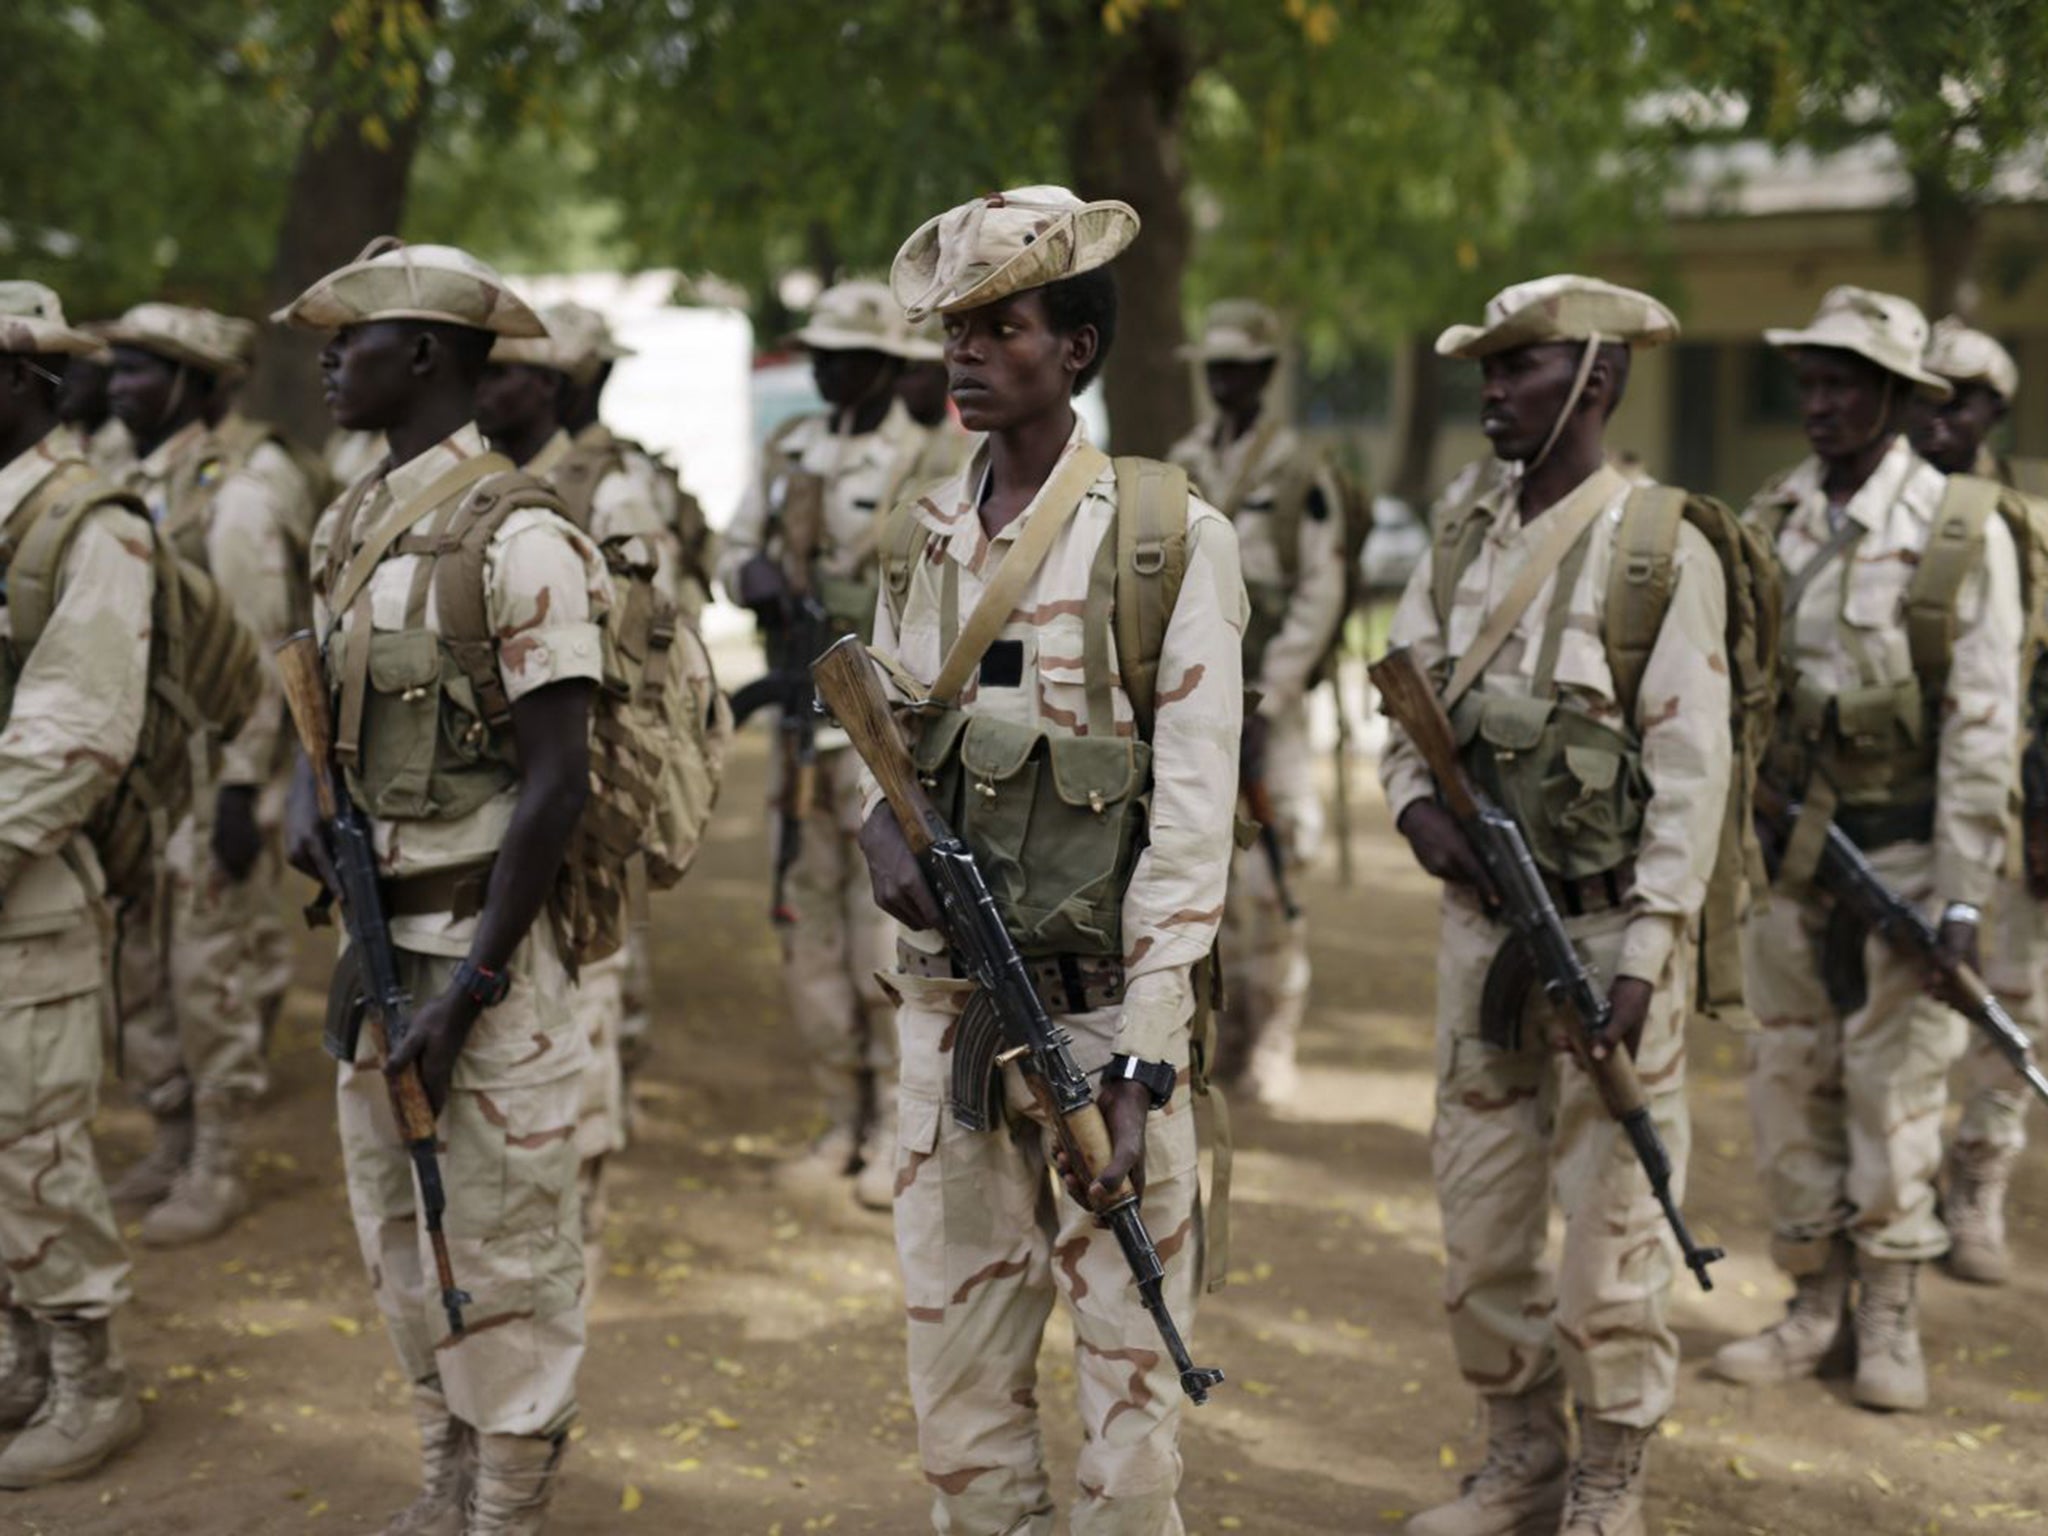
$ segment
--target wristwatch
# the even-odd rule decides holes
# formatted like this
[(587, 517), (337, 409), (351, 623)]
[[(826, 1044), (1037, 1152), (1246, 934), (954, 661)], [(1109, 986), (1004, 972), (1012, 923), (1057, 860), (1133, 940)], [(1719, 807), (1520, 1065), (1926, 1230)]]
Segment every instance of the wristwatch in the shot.
[(488, 1009), (503, 1002), (511, 987), (511, 977), (508, 971), (495, 971), (479, 966), (466, 959), (457, 966), (453, 981), (453, 985), (481, 1009)]
[(1142, 1061), (1127, 1054), (1119, 1053), (1110, 1058), (1103, 1075), (1105, 1083), (1120, 1081), (1134, 1081), (1146, 1088), (1150, 1096), (1150, 1107), (1155, 1110), (1164, 1107), (1171, 1098), (1178, 1076), (1176, 1069), (1170, 1064), (1162, 1061)]
[(1977, 926), (1981, 924), (1981, 910), (1977, 905), (1959, 901), (1951, 901), (1943, 910), (1941, 920), (1944, 924), (1954, 922)]

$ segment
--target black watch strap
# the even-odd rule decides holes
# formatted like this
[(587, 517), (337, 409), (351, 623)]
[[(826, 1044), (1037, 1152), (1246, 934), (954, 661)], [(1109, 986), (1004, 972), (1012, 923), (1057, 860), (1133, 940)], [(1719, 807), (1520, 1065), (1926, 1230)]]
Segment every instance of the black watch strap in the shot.
[(480, 1008), (490, 1008), (502, 1003), (509, 992), (511, 981), (510, 971), (492, 971), (476, 965), (466, 959), (457, 966), (453, 984)]
[(1112, 1056), (1104, 1071), (1104, 1081), (1130, 1081), (1138, 1083), (1147, 1089), (1154, 1110), (1164, 1107), (1171, 1099), (1178, 1077), (1177, 1071), (1171, 1064), (1161, 1061), (1144, 1061), (1123, 1053)]

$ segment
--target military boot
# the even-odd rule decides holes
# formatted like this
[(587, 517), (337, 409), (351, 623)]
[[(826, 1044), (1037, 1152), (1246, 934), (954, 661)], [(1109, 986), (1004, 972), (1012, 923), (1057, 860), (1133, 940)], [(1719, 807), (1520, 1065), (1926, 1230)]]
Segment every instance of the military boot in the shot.
[(1648, 1536), (1642, 1507), (1646, 1454), (1652, 1431), (1596, 1418), (1581, 1410), (1578, 1415), (1580, 1447), (1569, 1474), (1564, 1515), (1559, 1536)]
[(10, 1306), (0, 1311), (0, 1431), (14, 1431), (27, 1423), (47, 1396), (49, 1385), (48, 1347), (43, 1329), (26, 1310)]
[(567, 1436), (541, 1437), (482, 1434), (477, 1437), (478, 1460), (475, 1479), (462, 1536), (537, 1536), (545, 1529), (546, 1514), (567, 1444)]
[(241, 1142), (246, 1109), (228, 1100), (210, 1100), (197, 1106), (191, 1156), (175, 1178), (168, 1196), (145, 1214), (140, 1225), (141, 1240), (150, 1246), (181, 1246), (205, 1240), (226, 1231), (248, 1208), (248, 1195), (241, 1168)]
[(1868, 1408), (1911, 1412), (1925, 1407), (1928, 1399), (1927, 1377), (1917, 1325), (1917, 1261), (1880, 1261), (1865, 1255), (1860, 1264), (1860, 1290), (1854, 1314), (1857, 1360), (1853, 1395), (1857, 1403)]
[(165, 1199), (171, 1192), (174, 1181), (190, 1157), (195, 1139), (193, 1109), (189, 1104), (169, 1114), (156, 1116), (154, 1140), (148, 1153), (108, 1186), (109, 1199), (117, 1205), (155, 1204)]
[(1563, 1379), (1554, 1378), (1519, 1397), (1489, 1396), (1483, 1399), (1487, 1421), (1487, 1454), (1479, 1470), (1464, 1480), (1458, 1499), (1415, 1515), (1405, 1526), (1406, 1536), (1554, 1536), (1565, 1497), (1565, 1475), (1568, 1461)]
[(452, 1415), (438, 1382), (416, 1383), (413, 1390), (413, 1412), (420, 1431), (423, 1474), (422, 1492), (409, 1506), (394, 1517), (383, 1530), (382, 1536), (462, 1536), (467, 1501), (475, 1480), (475, 1431)]
[(1942, 1212), (1952, 1242), (1945, 1264), (1955, 1278), (1986, 1285), (2005, 1285), (2010, 1278), (2010, 1256), (2007, 1248), (2004, 1207), (2010, 1177), (2019, 1153), (2015, 1148), (1957, 1144), (1951, 1151)]
[(22, 1490), (86, 1475), (141, 1436), (144, 1421), (131, 1379), (112, 1348), (108, 1321), (91, 1321), (63, 1320), (47, 1324), (51, 1385), (40, 1408), (0, 1456), (0, 1488)]
[(1823, 1270), (1795, 1278), (1796, 1289), (1785, 1318), (1757, 1334), (1722, 1346), (1712, 1359), (1710, 1370), (1722, 1379), (1745, 1384), (1773, 1384), (1830, 1372), (1842, 1364), (1841, 1351), (1853, 1338), (1847, 1326), (1850, 1283), (1854, 1268), (1853, 1252), (1845, 1237), (1834, 1238)]

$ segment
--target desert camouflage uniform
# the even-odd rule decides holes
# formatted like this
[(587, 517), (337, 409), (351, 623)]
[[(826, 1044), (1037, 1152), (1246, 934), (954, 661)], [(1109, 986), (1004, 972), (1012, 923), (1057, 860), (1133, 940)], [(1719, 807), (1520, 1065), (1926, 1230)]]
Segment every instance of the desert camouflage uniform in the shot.
[(80, 453), (93, 468), (103, 474), (116, 479), (134, 464), (136, 457), (134, 440), (127, 427), (116, 417), (110, 416), (88, 434), (80, 434)]
[(209, 795), (176, 829), (167, 853), (170, 894), (168, 966), (163, 965), (150, 908), (142, 904), (124, 917), (120, 969), (126, 1075), (143, 1105), (159, 1118), (181, 1112), (195, 1102), (245, 1107), (267, 1088), (261, 1021), (265, 999), (280, 992), (279, 951), (284, 948), (281, 831), (291, 740), (271, 652), (300, 619), (301, 578), (296, 572), (311, 511), (274, 469), (262, 474), (227, 462), (211, 429), (195, 421), (130, 468), (124, 486), (142, 499), (175, 551), (210, 571), (257, 642), (264, 664), (259, 698), (240, 734), (224, 748), (218, 784), (254, 786), (264, 847), (247, 879), (232, 882), (216, 864), (210, 844), (213, 810)]
[[(98, 857), (80, 828), (134, 754), (144, 713), (153, 583), (148, 528), (126, 508), (109, 505), (87, 516), (63, 562), (58, 602), (16, 679), (12, 708), (0, 738), (0, 1082), (0, 1306), (27, 1310), (39, 1320), (103, 1320), (130, 1298), (130, 1266), (96, 1162), (90, 1131), (100, 1074), (109, 924)], [(62, 429), (0, 469), (0, 538), (12, 538), (17, 514), (60, 463), (75, 456)]]
[[(479, 1017), (457, 1061), (452, 1092), (439, 1120), (448, 1202), (446, 1225), (455, 1274), (472, 1297), (463, 1338), (449, 1337), (417, 1208), (411, 1165), (394, 1127), (381, 1065), (365, 1029), (354, 1064), (339, 1067), (338, 1110), (350, 1200), (363, 1256), (403, 1370), (414, 1383), (439, 1378), (453, 1417), (487, 1435), (554, 1436), (574, 1418), (576, 1377), (584, 1345), (583, 1252), (578, 1208), (576, 1135), (589, 1047), (572, 1013), (570, 986), (546, 920), (535, 923), (511, 960), (511, 993)], [(505, 688), (514, 701), (552, 683), (601, 677), (600, 629), (610, 587), (595, 547), (553, 513), (525, 508), (507, 517), (486, 556), (486, 600)], [(381, 868), (388, 880), (474, 866), (497, 853), (518, 796), (514, 785), (457, 821), (373, 819)], [(403, 980), (420, 1000), (441, 994), (472, 943), (476, 919), (447, 914), (393, 918)], [(353, 527), (358, 547), (395, 508), (486, 447), (473, 425), (384, 476), (359, 511)], [(409, 620), (409, 601), (421, 557), (402, 553), (385, 558), (367, 587), (376, 630), (439, 629), (430, 588), (422, 616)], [(319, 633), (329, 626), (320, 584), (339, 504), (322, 519), (313, 553)], [(353, 608), (332, 642), (346, 644)]]
[[(1774, 1259), (1794, 1277), (1819, 1273), (1838, 1233), (1874, 1260), (1915, 1261), (1939, 1257), (1949, 1242), (1934, 1206), (1947, 1070), (1964, 1048), (1965, 1023), (1924, 994), (1922, 968), (1898, 957), (1875, 935), (1864, 944), (1868, 1000), (1845, 1019), (1830, 1002), (1814, 961), (1827, 909), (1776, 890), (1754, 907), (1742, 933), (1747, 1001), (1762, 1027), (1750, 1046), (1749, 1091), (1760, 1165), (1772, 1214)], [(2014, 545), (2001, 519), (1986, 524), (1984, 561), (1961, 586), (1948, 694), (1942, 705), (1933, 840), (1903, 840), (1869, 851), (1871, 863), (1893, 888), (1937, 918), (1948, 901), (1990, 906), (2001, 870), (2017, 728), (2017, 674), (2021, 621)], [(1943, 496), (1946, 479), (1900, 438), (1844, 510), (1867, 529), (1852, 552), (1808, 586), (1783, 635), (1787, 669), (1828, 690), (1900, 682), (1913, 676), (1901, 603)], [(1748, 516), (1771, 503), (1790, 508), (1776, 546), (1784, 569), (1798, 573), (1834, 534), (1819, 461), (1810, 459), (1759, 493)]]
[[(1679, 1343), (1669, 1321), (1675, 1245), (1622, 1129), (1606, 1114), (1593, 1081), (1562, 1045), (1546, 1009), (1531, 1007), (1519, 1052), (1498, 1051), (1480, 1038), (1482, 985), (1507, 933), (1463, 886), (1444, 886), (1436, 1030), (1437, 1098), (1431, 1152), (1446, 1244), (1445, 1302), (1461, 1372), (1486, 1397), (1521, 1398), (1562, 1370), (1584, 1414), (1642, 1429), (1668, 1413), (1675, 1387)], [(1505, 476), (1476, 502), (1491, 524), (1440, 625), (1433, 598), (1434, 550), (1418, 565), (1392, 623), (1391, 644), (1409, 646), (1437, 678), (1468, 648), (1566, 506), (1592, 496), (1606, 509), (1597, 519), (1556, 640), (1555, 681), (1559, 697), (1639, 740), (1651, 791), (1634, 860), (1634, 885), (1617, 905), (1565, 920), (1603, 988), (1625, 975), (1655, 987), (1635, 1064), (1674, 1169), (1674, 1193), (1682, 1199), (1689, 1147), (1684, 1035), (1693, 971), (1690, 931), (1712, 869), (1730, 769), (1724, 579), (1711, 546), (1689, 523), (1680, 527), (1670, 610), (1642, 677), (1634, 721), (1624, 721), (1600, 631), (1626, 478), (1605, 466), (1526, 527), (1515, 510), (1519, 479)], [(1533, 696), (1559, 578), (1551, 576), (1475, 684), (1475, 692)], [(1380, 763), (1389, 811), (1396, 817), (1435, 790), (1425, 762), (1397, 727)], [(1555, 1276), (1543, 1259), (1551, 1198), (1565, 1216), (1564, 1249)]]
[[(897, 1068), (893, 1007), (874, 977), (893, 964), (891, 924), (873, 901), (866, 867), (858, 848), (860, 763), (839, 732), (821, 727), (816, 738), (816, 791), (785, 893), (796, 920), (781, 930), (786, 1007), (808, 1053), (828, 1117), (830, 1138), (886, 1148)], [(780, 551), (779, 514), (784, 477), (801, 469), (826, 479), (822, 546), (814, 566), (823, 574), (852, 579), (874, 571), (874, 521), (894, 504), (923, 448), (926, 433), (894, 402), (878, 427), (867, 434), (835, 434), (827, 414), (801, 418), (770, 441), (759, 476), (727, 531), (719, 572), (728, 591), (736, 591), (740, 569), (757, 553)], [(779, 757), (769, 802), (776, 804), (781, 792)]]
[[(1138, 1304), (1116, 1241), (1048, 1179), (1051, 1137), (1015, 1066), (1004, 1068), (1005, 1122), (989, 1134), (962, 1131), (946, 1108), (954, 1031), (968, 995), (967, 983), (898, 972), (903, 1070), (894, 1221), (908, 1309), (910, 1378), (925, 1478), (934, 1488), (936, 1530), (1050, 1534), (1054, 1517), (1034, 1394), (1043, 1331), (1056, 1297), (1066, 1302), (1077, 1337), (1077, 1390), (1084, 1438), (1071, 1528), (1080, 1536), (1158, 1536), (1183, 1530), (1178, 1510), (1180, 1388), (1152, 1321)], [(1223, 911), (1242, 700), (1240, 654), (1245, 602), (1232, 532), (1214, 509), (1191, 504), (1186, 576), (1159, 660), (1149, 840), (1122, 901), (1125, 990), (1121, 1005), (1060, 1015), (1083, 1071), (1098, 1072), (1115, 1051), (1182, 1069), (1172, 1101), (1148, 1120), (1143, 1213), (1167, 1266), (1166, 1299), (1183, 1329), (1191, 1328), (1204, 1239), (1188, 1076), (1191, 967), (1209, 952)], [(1054, 544), (998, 638), (1022, 645), (1024, 686), (969, 685), (960, 707), (1068, 735), (1088, 732), (1082, 615), (1098, 547), (1114, 526), (1115, 478), (1105, 469)], [(968, 615), (1033, 513), (1029, 510), (988, 539), (975, 510), (982, 457), (918, 502), (917, 517), (946, 538), (942, 559), (959, 565), (959, 613)], [(877, 620), (876, 646), (919, 680), (935, 678), (943, 656), (939, 561), (913, 572), (899, 628), (885, 602)], [(1115, 685), (1110, 697), (1119, 734), (1135, 733), (1129, 698)], [(929, 932), (907, 935), (905, 948), (933, 957), (944, 942)]]
[[(1267, 641), (1254, 674), (1247, 656), (1246, 687), (1261, 693), (1258, 712), (1268, 722), (1265, 777), (1293, 895), (1299, 895), (1299, 872), (1314, 859), (1322, 834), (1322, 808), (1313, 780), (1306, 694), (1343, 614), (1345, 585), (1342, 504), (1335, 480), (1319, 462), (1307, 486), (1293, 489), (1307, 501), (1297, 520), (1295, 578), (1290, 591), (1276, 527), (1276, 500), (1303, 471), (1302, 459), (1314, 452), (1291, 426), (1256, 427), (1227, 444), (1218, 444), (1218, 426), (1204, 424), (1175, 446), (1169, 458), (1187, 468), (1197, 491), (1229, 516), (1237, 529), (1242, 567), (1255, 614), (1266, 608)], [(1287, 918), (1265, 849), (1255, 845), (1235, 856), (1221, 937), (1229, 1001), (1220, 1020), (1219, 1063), (1226, 1081), (1243, 1077), (1259, 1097), (1285, 1098), (1294, 1080), (1296, 1040), (1310, 990), (1306, 915)]]

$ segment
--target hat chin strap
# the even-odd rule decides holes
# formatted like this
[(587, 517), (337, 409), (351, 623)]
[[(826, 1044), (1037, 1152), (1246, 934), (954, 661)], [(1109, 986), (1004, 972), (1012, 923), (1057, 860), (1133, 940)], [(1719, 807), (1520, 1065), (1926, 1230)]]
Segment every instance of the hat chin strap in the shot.
[(1542, 447), (1537, 454), (1521, 468), (1525, 476), (1542, 465), (1554, 449), (1585, 390), (1603, 338), (1596, 331), (1587, 338), (1571, 389)]

